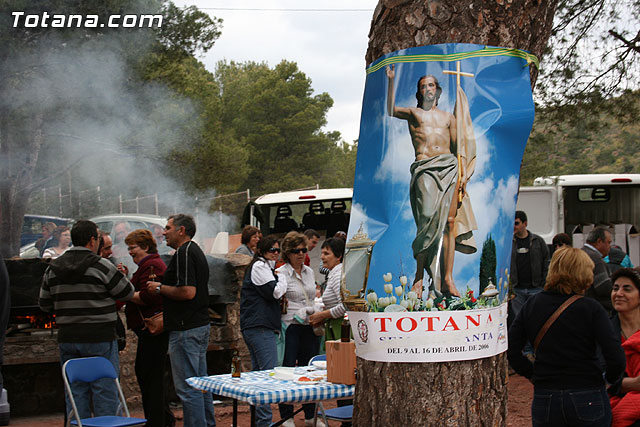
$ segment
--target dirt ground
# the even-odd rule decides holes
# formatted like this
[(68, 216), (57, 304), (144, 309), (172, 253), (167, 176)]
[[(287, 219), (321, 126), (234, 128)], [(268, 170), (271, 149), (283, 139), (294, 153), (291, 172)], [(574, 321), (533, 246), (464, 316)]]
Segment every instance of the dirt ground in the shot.
[[(517, 375), (509, 376), (508, 390), (508, 407), (507, 426), (514, 427), (523, 427), (531, 425), (530, 406), (533, 394), (533, 387), (529, 381)], [(40, 416), (12, 418), (10, 424), (13, 427), (63, 427), (63, 414), (52, 414)], [(226, 402), (215, 406), (217, 426), (222, 427), (232, 426), (232, 405)], [(239, 404), (238, 426), (245, 427), (250, 425), (249, 405)], [(295, 422), (297, 427), (304, 427), (304, 419), (302, 413), (296, 415)], [(335, 400), (324, 402), (325, 407), (332, 408), (336, 406)], [(131, 416), (143, 416), (142, 411), (133, 411)], [(277, 405), (272, 405), (274, 414), (278, 414)], [(339, 422), (330, 422), (330, 426), (340, 426)], [(183, 423), (179, 420), (175, 427), (182, 427)], [(177, 409), (176, 415), (181, 418), (181, 412)]]

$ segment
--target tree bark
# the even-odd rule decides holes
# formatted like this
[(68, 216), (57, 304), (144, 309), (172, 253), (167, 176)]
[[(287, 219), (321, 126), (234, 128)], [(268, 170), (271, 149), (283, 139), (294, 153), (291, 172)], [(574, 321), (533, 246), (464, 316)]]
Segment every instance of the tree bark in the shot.
[(358, 358), (357, 367), (358, 374), (354, 404), (354, 426), (498, 426), (506, 425), (508, 372), (505, 352), (504, 353), (493, 357), (468, 361), (441, 363), (402, 363), (374, 362)]
[[(374, 12), (369, 37), (369, 45), (365, 58), (367, 66), (384, 54), (412, 47), (445, 43), (470, 43), (526, 50), (535, 55), (540, 59), (551, 33), (557, 0), (461, 0), (437, 1), (380, 0)], [(535, 67), (531, 67), (531, 85), (534, 86), (538, 71)]]
[[(508, 377), (506, 355), (501, 354), (493, 357), (469, 361), (438, 363), (399, 363), (377, 362), (358, 359), (358, 378), (354, 403), (354, 425), (359, 426), (506, 426)], [(540, 59), (551, 32), (557, 0), (466, 0), (434, 1), (380, 0), (373, 17), (369, 37), (369, 46), (365, 57), (367, 65), (386, 53), (417, 46), (446, 43), (470, 43), (527, 50)], [(538, 70), (531, 66), (531, 87), (535, 84)]]

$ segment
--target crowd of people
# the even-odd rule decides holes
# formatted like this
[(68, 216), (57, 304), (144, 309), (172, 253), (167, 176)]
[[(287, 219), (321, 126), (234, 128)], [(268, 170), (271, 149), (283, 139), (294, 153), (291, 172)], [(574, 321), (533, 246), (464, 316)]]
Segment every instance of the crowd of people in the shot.
[(518, 211), (515, 219), (512, 251), (510, 284), (514, 295), (509, 304), (509, 340), (508, 359), (515, 372), (531, 380), (534, 385), (534, 396), (532, 404), (532, 421), (534, 426), (640, 426), (640, 269), (633, 267), (621, 248), (612, 245), (612, 234), (605, 227), (595, 227), (587, 234), (583, 248), (573, 248), (571, 238), (564, 232), (553, 237), (551, 257), (542, 238), (528, 231), (526, 213)]
[[(242, 333), (251, 355), (253, 370), (273, 369), (278, 363), (277, 336), (283, 333), (285, 342), (282, 366), (289, 367), (308, 365), (310, 359), (320, 352), (321, 337), (326, 333), (327, 339), (340, 339), (340, 326), (346, 310), (341, 300), (340, 279), (346, 235), (342, 234), (326, 239), (321, 246), (322, 265), (328, 273), (325, 289), (316, 284), (315, 274), (309, 266), (309, 252), (315, 248), (321, 236), (315, 230), (306, 230), (304, 234), (294, 231), (287, 233), (281, 241), (273, 236), (264, 237), (250, 228), (245, 228), (242, 234), (243, 242), (253, 253), (253, 259), (246, 272), (242, 286), (240, 316)], [(256, 407), (256, 421), (258, 426), (269, 426), (272, 422), (272, 414), (269, 405)], [(285, 427), (293, 427), (294, 405), (280, 403), (279, 411)], [(315, 404), (303, 404), (306, 425), (312, 425), (315, 412)], [(323, 423), (318, 421), (317, 425), (323, 427)], [(253, 244), (254, 235), (259, 235)], [(244, 253), (244, 248), (237, 253)]]
[[(117, 329), (122, 326), (117, 310), (124, 304), (127, 325), (138, 339), (135, 365), (147, 426), (169, 427), (176, 423), (168, 404), (164, 362), (168, 353), (175, 390), (182, 403), (185, 426), (214, 426), (215, 420), (212, 395), (189, 387), (186, 378), (207, 375), (206, 354), (210, 331), (208, 293), (209, 267), (204, 253), (192, 239), (197, 229), (192, 216), (180, 214), (169, 217), (161, 240), (175, 251), (167, 267), (158, 253), (158, 230), (115, 230), (137, 270), (131, 273), (125, 264), (110, 262), (114, 247), (110, 234), (101, 232), (93, 221), (78, 220), (71, 229), (56, 226), (38, 246), (51, 260), (43, 280), (39, 300), (42, 310), (56, 315), (61, 364), (74, 357), (101, 355), (119, 368)], [(533, 426), (579, 425), (584, 426), (640, 426), (640, 268), (635, 270), (621, 249), (612, 245), (612, 236), (607, 228), (596, 227), (587, 234), (583, 248), (573, 248), (571, 238), (563, 233), (554, 237), (550, 251), (541, 237), (529, 231), (526, 213), (517, 211), (514, 224), (510, 281), (513, 295), (509, 303), (509, 361), (513, 370), (534, 382)], [(325, 274), (324, 283), (316, 283), (316, 273), (311, 269), (309, 254), (322, 239), (316, 230), (291, 231), (282, 238), (263, 236), (259, 229), (248, 225), (241, 233), (242, 244), (236, 252), (252, 256), (241, 287), (240, 324), (254, 370), (302, 366), (321, 351), (321, 337), (339, 341), (346, 309), (341, 300), (340, 284), (346, 237), (342, 232), (323, 241), (320, 248), (321, 272)], [(113, 383), (97, 381), (91, 385), (74, 384), (74, 396), (80, 417), (114, 414), (119, 403)], [(270, 426), (273, 416), (269, 405), (256, 407), (257, 426)], [(285, 427), (293, 427), (294, 405), (279, 404), (279, 411)], [(316, 404), (303, 404), (306, 425), (313, 424)], [(163, 330), (151, 329), (151, 320), (162, 312)], [(284, 342), (284, 357), (278, 358), (278, 341)], [(67, 398), (67, 412), (72, 408)]]
[[(99, 230), (96, 224), (87, 220), (78, 220), (70, 230), (54, 230), (51, 236), (59, 241), (49, 248), (62, 248), (52, 258), (43, 278), (39, 301), (41, 309), (56, 316), (61, 365), (73, 357), (104, 356), (119, 370), (119, 353), (118, 329), (121, 322), (117, 311), (124, 303), (128, 328), (133, 330), (138, 339), (135, 366), (147, 427), (175, 426), (175, 419), (169, 407), (165, 378), (165, 360), (168, 353), (175, 390), (182, 403), (184, 426), (215, 426), (213, 395), (193, 389), (185, 382), (188, 377), (207, 375), (206, 354), (209, 341), (210, 322), (208, 310), (209, 265), (203, 252), (192, 239), (196, 231), (194, 219), (187, 214), (171, 215), (162, 234), (167, 245), (175, 250), (167, 267), (158, 254), (158, 239), (150, 230), (142, 229), (132, 231), (115, 229), (136, 269), (129, 279), (129, 268), (121, 263), (115, 265), (110, 259), (114, 250), (111, 236)], [(119, 402), (115, 385), (109, 378), (89, 384), (72, 383), (73, 395), (79, 417), (116, 415)], [(161, 313), (163, 321), (162, 327), (152, 329), (150, 321)], [(67, 395), (67, 415), (72, 408)]]
[[(123, 349), (124, 326), (117, 312), (124, 306), (126, 325), (137, 337), (135, 368), (147, 427), (175, 426), (175, 417), (169, 406), (165, 377), (167, 353), (176, 392), (182, 403), (184, 426), (215, 426), (213, 395), (192, 388), (186, 382), (186, 378), (207, 375), (206, 356), (210, 332), (208, 306), (209, 267), (204, 253), (192, 239), (197, 229), (192, 216), (179, 214), (170, 216), (163, 231), (114, 227), (114, 239), (91, 221), (79, 220), (71, 227), (53, 227), (36, 245), (44, 258), (51, 258), (41, 286), (39, 302), (41, 309), (56, 316), (61, 365), (73, 357), (104, 356), (119, 370), (119, 350)], [(241, 235), (242, 244), (236, 252), (252, 256), (242, 284), (240, 307), (241, 331), (250, 353), (253, 370), (271, 369), (280, 364), (291, 367), (305, 365), (320, 351), (321, 338), (326, 332), (328, 339), (340, 339), (341, 325), (345, 312), (340, 293), (340, 281), (346, 234), (341, 233), (324, 241), (321, 247), (322, 272), (326, 275), (324, 284), (316, 284), (315, 273), (310, 267), (309, 253), (319, 243), (320, 234), (312, 229), (303, 233), (289, 232), (281, 240), (273, 236), (263, 236), (258, 227), (246, 226)], [(72, 383), (73, 395), (79, 418), (116, 414), (119, 402), (116, 387), (106, 378), (90, 384)], [(270, 405), (256, 407), (256, 418), (259, 426), (268, 426), (273, 422)], [(293, 426), (293, 405), (282, 404), (279, 408), (285, 427)], [(174, 249), (168, 266), (157, 252), (161, 243)], [(306, 425), (313, 423), (315, 404), (304, 404)], [(163, 327), (156, 331), (151, 321), (161, 313)], [(278, 334), (284, 343), (284, 357), (278, 360)], [(73, 409), (66, 395), (67, 415)], [(131, 262), (122, 262), (124, 249)]]

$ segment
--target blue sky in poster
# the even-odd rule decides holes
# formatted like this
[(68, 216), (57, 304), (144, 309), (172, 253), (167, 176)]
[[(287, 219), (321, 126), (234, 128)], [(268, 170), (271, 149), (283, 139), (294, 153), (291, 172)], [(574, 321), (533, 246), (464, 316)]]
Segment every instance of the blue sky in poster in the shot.
[[(508, 267), (520, 165), (526, 142), (533, 122), (534, 111), (529, 78), (529, 69), (524, 59), (506, 56), (490, 56), (463, 59), (460, 66), (463, 72), (473, 73), (476, 77), (461, 77), (462, 87), (468, 97), (477, 147), (476, 169), (467, 186), (478, 227), (473, 233), (478, 251), (470, 255), (456, 252), (454, 264), (454, 279), (461, 294), (469, 286), (477, 295), (480, 258), (483, 242), (490, 234), (496, 243), (498, 278)], [(386, 110), (388, 80), (384, 67), (367, 75), (362, 113), (349, 239), (362, 226), (370, 238), (377, 241), (373, 252), (367, 288), (383, 295), (383, 273), (392, 272), (397, 286), (397, 275), (406, 274), (411, 284), (415, 275), (416, 263), (410, 248), (417, 232), (409, 200), (410, 165), (416, 159), (406, 121), (388, 116)], [(421, 76), (431, 74), (438, 79), (443, 90), (438, 105), (439, 109), (453, 113), (456, 94), (456, 77), (443, 74), (443, 70), (456, 70), (456, 62), (403, 62), (395, 64), (396, 106), (416, 107), (416, 84)], [(407, 55), (440, 54), (475, 51), (484, 46), (448, 44), (415, 48), (390, 54), (380, 59)]]

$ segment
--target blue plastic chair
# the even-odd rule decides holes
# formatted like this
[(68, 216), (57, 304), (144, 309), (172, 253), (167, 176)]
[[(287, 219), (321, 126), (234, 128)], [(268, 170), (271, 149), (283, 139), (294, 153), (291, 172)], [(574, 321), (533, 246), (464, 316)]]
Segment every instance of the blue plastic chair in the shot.
[[(347, 422), (352, 420), (353, 412), (353, 405), (344, 406), (331, 409), (325, 409), (321, 401), (317, 403), (318, 412), (316, 416), (320, 416), (322, 419), (325, 425), (328, 425), (328, 420), (334, 420), (343, 422)], [(310, 359), (309, 363), (310, 367), (314, 361), (326, 361), (326, 353), (321, 355), (317, 355)]]
[[(81, 427), (120, 427), (137, 426), (146, 424), (147, 420), (143, 418), (139, 418), (131, 417), (113, 364), (108, 359), (101, 357), (87, 357), (83, 358), (71, 359), (64, 363), (62, 371), (65, 387), (71, 403), (72, 409), (68, 417), (67, 426), (70, 425)], [(103, 378), (112, 378), (115, 382), (118, 392), (121, 408), (126, 416), (103, 416), (80, 419), (77, 412), (77, 407), (73, 397), (71, 383), (78, 381), (86, 383), (90, 383)], [(72, 416), (76, 420), (71, 420)]]
[(324, 408), (319, 409), (323, 418), (326, 425), (328, 420), (332, 420), (344, 422), (352, 421), (353, 413), (353, 405), (348, 405), (346, 406), (338, 407), (330, 409), (324, 410)]

